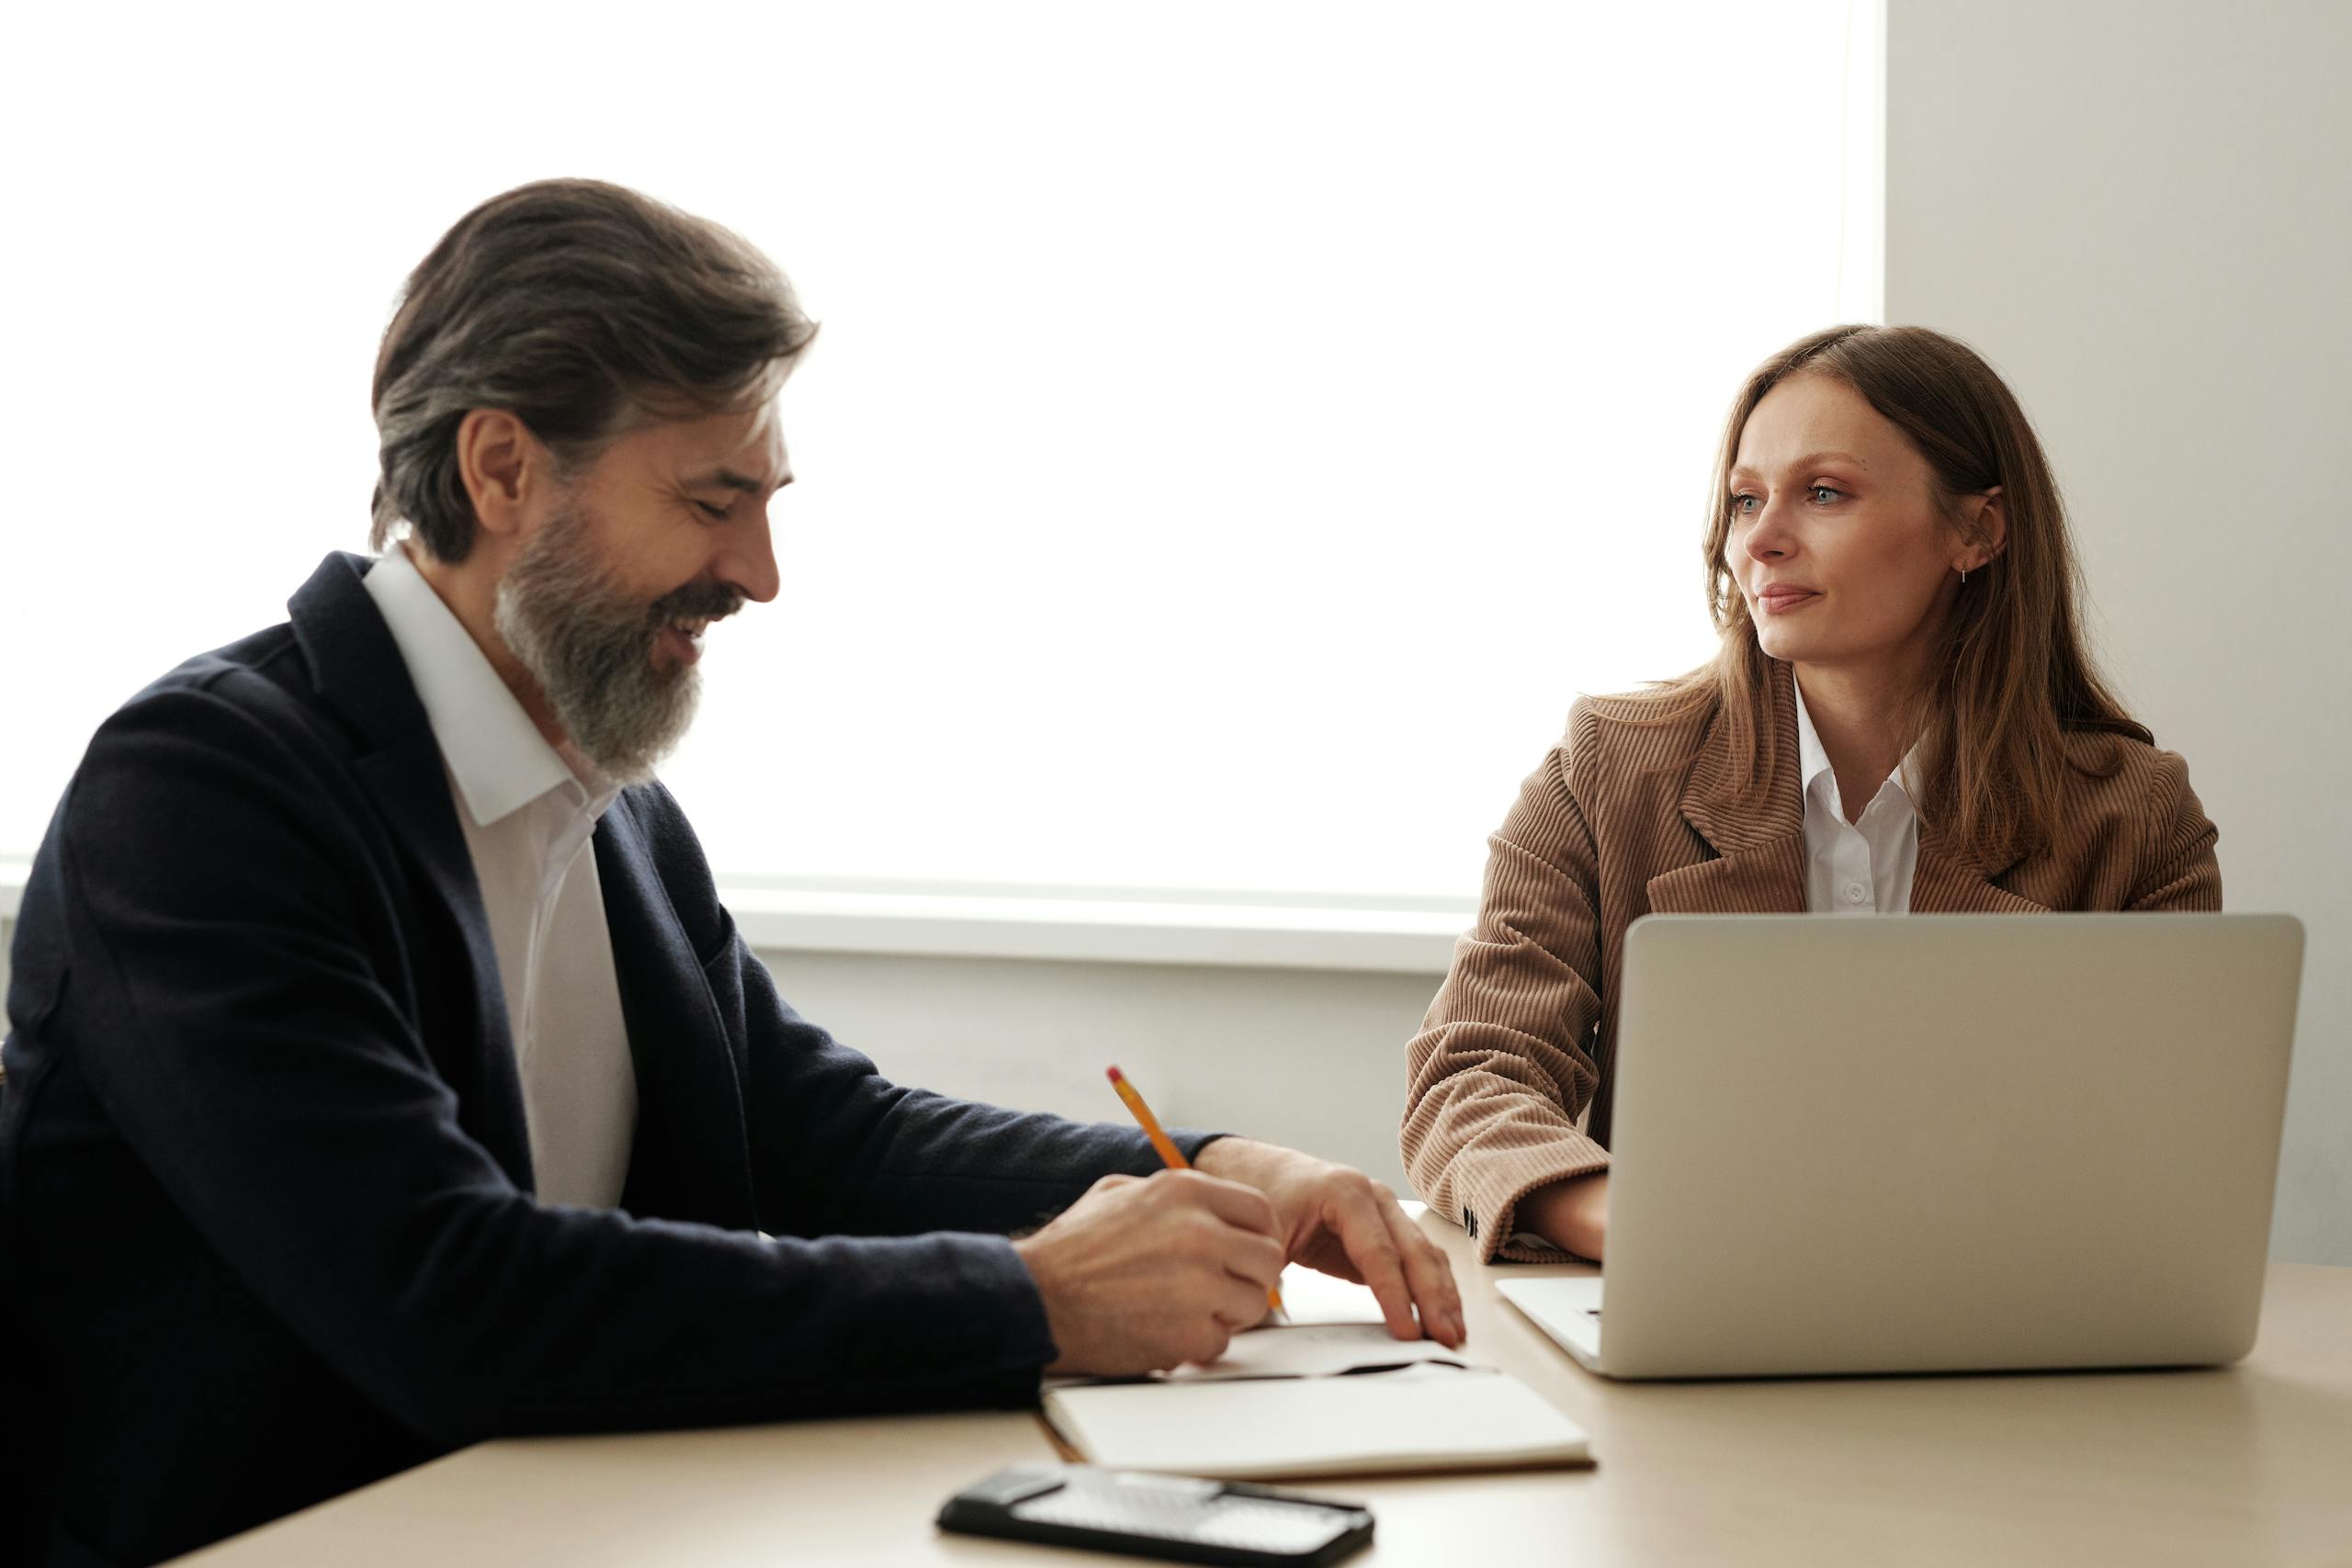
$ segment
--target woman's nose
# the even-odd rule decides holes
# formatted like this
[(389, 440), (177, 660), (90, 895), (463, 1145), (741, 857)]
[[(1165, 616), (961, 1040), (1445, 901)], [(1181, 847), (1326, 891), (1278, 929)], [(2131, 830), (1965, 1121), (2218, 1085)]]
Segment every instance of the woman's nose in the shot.
[(1768, 503), (1758, 514), (1747, 534), (1744, 546), (1752, 558), (1758, 560), (1781, 558), (1788, 554), (1793, 542), (1792, 535), (1787, 525), (1785, 511), (1776, 504)]

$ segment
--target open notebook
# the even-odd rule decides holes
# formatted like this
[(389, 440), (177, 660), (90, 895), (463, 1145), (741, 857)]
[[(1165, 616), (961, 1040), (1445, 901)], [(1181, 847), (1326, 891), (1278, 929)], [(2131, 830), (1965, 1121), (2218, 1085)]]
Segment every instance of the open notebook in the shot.
[(1432, 1341), (1391, 1339), (1368, 1291), (1293, 1269), (1283, 1280), (1292, 1321), (1236, 1336), (1223, 1359), (1136, 1382), (1056, 1381), (1044, 1394), (1046, 1416), (1066, 1440), (1091, 1462), (1111, 1467), (1243, 1480), (1589, 1462), (1586, 1433), (1521, 1382)]

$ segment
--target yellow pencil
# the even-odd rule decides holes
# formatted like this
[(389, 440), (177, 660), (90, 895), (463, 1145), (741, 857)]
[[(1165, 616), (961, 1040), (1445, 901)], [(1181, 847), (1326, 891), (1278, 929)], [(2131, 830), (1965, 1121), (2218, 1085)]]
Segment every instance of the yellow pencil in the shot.
[[(1191, 1169), (1191, 1163), (1169, 1137), (1142, 1097), (1116, 1066), (1107, 1068), (1107, 1076), (1114, 1089), (1141, 1127), (1167, 1167), (1177, 1169)], [(1269, 1303), (1274, 1314), (1286, 1315), (1278, 1287), (1269, 1291)]]

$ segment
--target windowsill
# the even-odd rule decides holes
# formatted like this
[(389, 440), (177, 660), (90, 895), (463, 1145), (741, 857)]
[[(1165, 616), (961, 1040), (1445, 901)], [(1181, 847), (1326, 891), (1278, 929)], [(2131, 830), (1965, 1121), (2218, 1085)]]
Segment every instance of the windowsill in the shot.
[(1114, 898), (840, 890), (721, 888), (745, 938), (756, 948), (826, 952), (1442, 974), (1448, 967), (1455, 937), (1471, 921), (1467, 911), (1163, 900), (1129, 896)]
[[(1127, 891), (1085, 896), (1077, 890), (923, 891), (901, 887), (721, 886), (721, 895), (746, 939), (756, 949), (836, 953), (1301, 969), (1442, 975), (1450, 964), (1454, 939), (1472, 920), (1472, 911), (1427, 900), (1388, 905), (1356, 899), (1304, 902), (1204, 901), (1201, 897)], [(0, 862), (0, 918), (13, 918), (29, 867), (23, 862)]]

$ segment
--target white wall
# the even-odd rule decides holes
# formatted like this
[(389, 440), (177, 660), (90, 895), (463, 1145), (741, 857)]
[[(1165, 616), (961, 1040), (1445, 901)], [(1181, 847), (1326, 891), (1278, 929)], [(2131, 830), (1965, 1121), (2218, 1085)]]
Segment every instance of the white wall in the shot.
[[(2106, 656), (2127, 697), (2166, 744), (2189, 757), (2197, 787), (2219, 824), (2229, 907), (2294, 911), (2309, 927), (2307, 978), (2274, 1249), (2284, 1258), (2352, 1264), (2352, 818), (2341, 798), (2352, 772), (2352, 644), (2335, 605), (2352, 574), (2352, 4), (2301, 0), (2242, 6), (2166, 0), (1889, 0), (1888, 319), (1929, 324), (1973, 341), (2010, 377), (2037, 421), (2069, 493)], [(1349, 1160), (1394, 1181), (1403, 1051), (1439, 976), (768, 953), (787, 998), (903, 1081), (1094, 1118), (1113, 1113), (1099, 1069), (1114, 1059), (1136, 1075), (1169, 1121), (1250, 1132)], [(2183, 1119), (2196, 1116), (2197, 1086), (2182, 1086)], [(2228, 1070), (2230, 1042), (2215, 1042), (2215, 1072)]]
[[(2352, 578), (2352, 6), (2340, 0), (1892, 0), (1888, 23), (1888, 319), (1955, 333), (1992, 358), (2028, 404), (2067, 493), (2107, 659), (2131, 706), (2191, 763), (2192, 781), (2219, 827), (2227, 908), (2297, 913), (2307, 925), (2306, 974), (2273, 1249), (2287, 1259), (2352, 1262), (2352, 640), (2342, 605)], [(2182, 1117), (2196, 1117), (2197, 1085), (2182, 1085)], [(2218, 1040), (2212, 1070), (2228, 1072), (2232, 1042)]]
[[(2241, 6), (2176, 0), (1889, 0), (1887, 320), (1928, 323), (1974, 342), (2010, 377), (2049, 446), (2072, 506), (2102, 651), (2129, 704), (2192, 763), (2193, 780), (2218, 823), (2229, 908), (2291, 910), (2308, 926), (2307, 977), (2273, 1248), (2288, 1259), (2352, 1262), (2352, 817), (2340, 801), (2352, 770), (2352, 639), (2335, 605), (2352, 575), (2352, 3), (2313, 0)], [(1099, 1064), (1116, 1058), (1144, 1079), (1170, 1119), (1259, 1133), (1398, 1178), (1393, 1135), (1402, 1091), (1402, 1052), (1439, 977), (770, 953), (788, 997), (904, 1079), (1077, 1114), (1105, 1115)]]
[(1406, 1191), (1395, 1137), (1403, 1103), (1405, 1046), (1442, 976), (766, 952), (762, 954), (795, 1009), (872, 1056), (892, 1079), (1000, 1103), (1102, 1121), (1125, 1116), (1102, 1073), (1115, 1063), (1136, 1081), (1164, 1122), (1262, 1136), (1357, 1166)]

